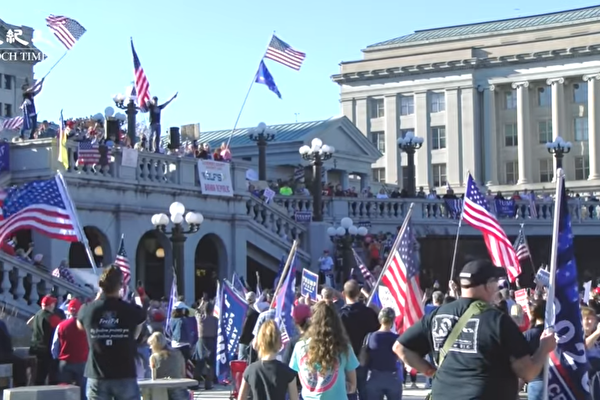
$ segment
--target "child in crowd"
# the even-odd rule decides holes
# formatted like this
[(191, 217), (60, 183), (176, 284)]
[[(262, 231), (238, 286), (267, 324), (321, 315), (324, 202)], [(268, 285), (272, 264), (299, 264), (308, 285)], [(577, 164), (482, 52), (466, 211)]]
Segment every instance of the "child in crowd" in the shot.
[(237, 400), (246, 400), (251, 392), (253, 399), (286, 400), (286, 394), (289, 394), (289, 400), (298, 400), (299, 396), (296, 381), (296, 372), (281, 362), (276, 359), (278, 353), (282, 346), (281, 339), (281, 333), (273, 320), (269, 320), (262, 325), (258, 333), (257, 339), (257, 347), (259, 360), (246, 367)]

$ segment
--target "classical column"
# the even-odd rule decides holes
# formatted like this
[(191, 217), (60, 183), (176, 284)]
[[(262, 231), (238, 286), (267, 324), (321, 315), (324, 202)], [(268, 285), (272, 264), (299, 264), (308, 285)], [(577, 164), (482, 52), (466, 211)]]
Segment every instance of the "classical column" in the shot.
[[(394, 95), (392, 96), (386, 96), (384, 100), (385, 114), (385, 150), (384, 154), (385, 160), (385, 175), (386, 182), (393, 185), (396, 182), (398, 182), (398, 170), (401, 168), (399, 164), (399, 152), (397, 140), (398, 136), (398, 120), (397, 103), (398, 97)], [(401, 180), (398, 185), (401, 185)]]
[(529, 82), (514, 82), (511, 87), (517, 91), (517, 109), (518, 159), (519, 175), (517, 184), (528, 184), (531, 180), (531, 143), (530, 136), (531, 132), (530, 121)]
[(485, 177), (488, 186), (493, 185), (498, 185), (498, 152), (499, 146), (497, 137), (496, 106), (496, 94), (494, 85), (491, 85), (487, 88), (480, 88), (483, 92), (483, 111), (484, 125)]
[[(552, 118), (552, 129), (553, 137), (560, 136), (564, 138), (566, 136), (567, 132), (565, 121), (565, 103), (564, 86), (565, 78), (551, 78), (547, 80), (547, 84), (552, 88), (551, 96)], [(557, 161), (555, 157), (553, 157), (553, 170), (557, 171)]]
[(598, 157), (600, 153), (600, 138), (596, 135), (600, 135), (600, 83), (598, 82), (600, 79), (600, 74), (593, 75), (587, 75), (582, 78), (588, 83), (588, 146), (589, 168), (590, 169), (589, 180), (596, 180), (600, 179), (600, 161)]
[(357, 127), (364, 135), (368, 134), (368, 125), (369, 120), (367, 99), (365, 98), (355, 99), (355, 117), (356, 117), (354, 122)]
[[(480, 162), (481, 158), (480, 149), (480, 143), (475, 133), (477, 129), (475, 125), (476, 124), (475, 113), (479, 108), (479, 103), (476, 102), (475, 91), (473, 87), (463, 87), (460, 92), (461, 99), (460, 104), (462, 144), (462, 167), (461, 171), (471, 171), (474, 178), (477, 182), (483, 182), (483, 171), (480, 170)], [(462, 172), (460, 181), (461, 186), (465, 180)]]
[[(446, 133), (447, 165), (447, 181), (454, 188), (459, 187), (462, 180), (461, 177), (462, 172), (461, 165), (461, 135), (460, 118), (461, 114), (460, 105), (459, 92), (457, 88), (446, 89), (445, 95), (446, 99), (446, 121), (445, 125)], [(443, 186), (446, 182), (442, 182)]]
[(422, 92), (418, 93), (415, 93), (415, 135), (424, 139), (421, 151), (417, 152), (415, 156), (416, 182), (416, 187), (422, 186), (426, 188), (431, 187), (433, 179), (432, 175), (431, 156), (430, 123), (428, 97), (427, 92)]

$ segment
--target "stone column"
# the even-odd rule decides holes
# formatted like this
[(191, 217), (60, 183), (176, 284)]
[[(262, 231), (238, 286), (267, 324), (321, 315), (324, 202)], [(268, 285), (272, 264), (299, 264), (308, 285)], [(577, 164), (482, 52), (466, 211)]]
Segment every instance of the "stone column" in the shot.
[[(459, 93), (457, 88), (446, 89), (445, 98), (446, 96), (446, 122), (445, 126), (446, 132), (447, 162), (447, 180), (451, 187), (455, 188), (460, 186), (461, 180), (461, 135), (460, 118), (461, 114), (460, 110)], [(444, 185), (446, 182), (442, 182)]]
[(355, 100), (355, 117), (356, 117), (354, 122), (357, 127), (364, 135), (368, 134), (368, 125), (369, 120), (368, 109), (367, 103), (368, 103), (366, 98), (365, 98)]
[(462, 150), (462, 166), (460, 179), (461, 187), (465, 181), (464, 173), (469, 170), (477, 182), (483, 182), (483, 174), (480, 168), (480, 162), (481, 158), (480, 149), (480, 143), (475, 133), (477, 129), (476, 124), (475, 114), (479, 108), (479, 104), (476, 100), (474, 88), (470, 87), (461, 88), (461, 108), (460, 112), (461, 116)]
[(517, 119), (518, 141), (518, 163), (519, 175), (517, 184), (527, 184), (531, 182), (531, 147), (530, 114), (529, 89), (529, 82), (516, 82), (512, 84), (512, 88), (517, 90)]
[(385, 164), (386, 182), (393, 185), (394, 183), (398, 181), (399, 159), (398, 155), (399, 151), (397, 140), (398, 136), (398, 116), (397, 103), (398, 97), (394, 95), (392, 96), (386, 96), (384, 100), (385, 112)]
[(348, 189), (350, 185), (349, 182), (349, 172), (344, 170), (339, 172), (340, 176), (340, 183), (342, 187), (344, 190)]
[(427, 92), (415, 93), (415, 135), (424, 139), (424, 141), (421, 149), (416, 151), (415, 156), (416, 186), (417, 188), (421, 186), (427, 188), (431, 187), (432, 182), (431, 149), (431, 143), (429, 131), (430, 125), (429, 106)]
[(499, 181), (498, 176), (498, 147), (496, 113), (496, 94), (494, 85), (491, 85), (487, 88), (481, 88), (484, 97), (483, 102), (484, 133), (485, 167), (485, 177), (487, 185), (498, 185)]
[[(547, 80), (547, 84), (552, 87), (552, 105), (551, 103), (552, 111), (552, 129), (554, 138), (560, 136), (564, 138), (567, 132), (565, 121), (565, 105), (564, 86), (565, 78), (552, 78)], [(557, 171), (557, 161), (555, 157), (552, 157), (553, 161), (553, 170)]]
[(369, 174), (359, 174), (360, 180), (360, 187), (361, 191), (369, 187), (371, 182), (371, 175)]
[(582, 78), (588, 83), (588, 152), (590, 172), (588, 180), (596, 180), (600, 179), (600, 161), (598, 157), (600, 154), (600, 131), (600, 74), (593, 75), (587, 75)]

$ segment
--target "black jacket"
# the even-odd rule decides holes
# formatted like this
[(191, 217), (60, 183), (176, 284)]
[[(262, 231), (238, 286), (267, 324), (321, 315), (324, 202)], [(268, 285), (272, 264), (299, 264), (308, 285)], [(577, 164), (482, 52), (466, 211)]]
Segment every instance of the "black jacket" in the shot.
[(349, 337), (353, 349), (357, 357), (360, 353), (362, 344), (366, 335), (379, 329), (380, 326), (377, 314), (374, 310), (359, 302), (360, 303), (348, 304), (342, 307), (340, 311), (340, 315), (344, 326)]

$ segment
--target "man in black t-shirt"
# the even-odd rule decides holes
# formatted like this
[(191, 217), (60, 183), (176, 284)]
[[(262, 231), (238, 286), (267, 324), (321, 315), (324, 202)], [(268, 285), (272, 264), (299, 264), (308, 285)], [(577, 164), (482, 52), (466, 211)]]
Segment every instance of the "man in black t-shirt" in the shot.
[[(139, 335), (146, 320), (146, 312), (139, 306), (123, 301), (120, 297), (119, 292), (123, 285), (123, 275), (119, 267), (112, 265), (104, 270), (99, 280), (101, 291), (94, 301), (82, 307), (77, 316), (77, 323), (79, 328), (86, 331), (89, 345), (89, 354), (84, 374), (87, 379), (87, 398), (97, 400), (140, 400), (140, 392), (137, 382), (136, 366), (135, 362), (137, 350), (136, 339)], [(140, 304), (142, 300), (136, 299)]]
[(152, 138), (153, 148), (152, 150), (156, 153), (160, 152), (161, 121), (161, 111), (165, 108), (177, 97), (178, 93), (176, 93), (173, 97), (166, 102), (160, 105), (158, 103), (158, 99), (155, 95), (152, 100), (147, 103), (147, 107), (149, 112), (150, 125), (150, 129)]
[(460, 283), (462, 290), (462, 298), (448, 304), (443, 305), (406, 330), (394, 346), (394, 351), (407, 364), (429, 377), (434, 376), (432, 388), (432, 399), (443, 398), (461, 400), (504, 400), (518, 398), (518, 378), (528, 381), (535, 378), (541, 371), (549, 354), (556, 346), (556, 340), (552, 332), (545, 332), (542, 336), (537, 352), (531, 357), (528, 344), (511, 317), (492, 307), (470, 319), (447, 354), (439, 370), (422, 358), (427, 354), (432, 353), (435, 360), (439, 360), (439, 353), (452, 329), (462, 315), (475, 300), (491, 303), (498, 290), (498, 278), (504, 275), (503, 269), (495, 266), (487, 260), (476, 260), (466, 264), (460, 274)]

